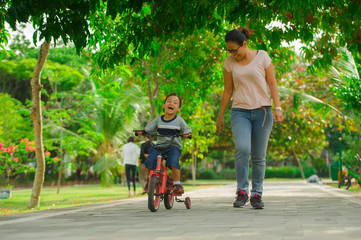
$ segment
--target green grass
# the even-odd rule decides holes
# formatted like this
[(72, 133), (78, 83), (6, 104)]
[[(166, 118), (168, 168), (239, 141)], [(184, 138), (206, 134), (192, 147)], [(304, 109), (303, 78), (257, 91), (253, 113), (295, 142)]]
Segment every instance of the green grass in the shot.
[(350, 191), (360, 193), (361, 193), (361, 187), (357, 185), (358, 186), (355, 185), (353, 186), (349, 186), (351, 187), (347, 190)]
[[(32, 209), (28, 209), (27, 206), (29, 203), (32, 189), (12, 190), (12, 196), (8, 199), (0, 199), (0, 216), (24, 213), (52, 209), (76, 206), (102, 202), (109, 202), (122, 199), (128, 199), (128, 190), (126, 186), (116, 185), (112, 187), (108, 188), (101, 187), (100, 185), (76, 185), (72, 186), (67, 186), (61, 187), (59, 195), (56, 187), (46, 187), (42, 189), (40, 202), (40, 206)], [(185, 191), (189, 191), (206, 187), (217, 186), (216, 182), (215, 184), (201, 185), (194, 186), (185, 184)], [(141, 186), (137, 184), (137, 191), (141, 191)], [(144, 196), (139, 193), (136, 197)]]
[[(349, 191), (354, 192), (361, 193), (361, 187), (359, 185), (355, 184), (353, 184), (353, 186), (352, 184), (348, 190)], [(331, 183), (333, 184), (328, 184), (333, 187), (338, 188), (338, 183)]]

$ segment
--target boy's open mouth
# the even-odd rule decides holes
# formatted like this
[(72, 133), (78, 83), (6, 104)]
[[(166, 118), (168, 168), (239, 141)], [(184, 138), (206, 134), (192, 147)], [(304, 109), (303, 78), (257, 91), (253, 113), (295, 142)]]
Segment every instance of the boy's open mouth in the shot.
[(170, 106), (167, 108), (170, 110), (174, 110), (174, 108)]

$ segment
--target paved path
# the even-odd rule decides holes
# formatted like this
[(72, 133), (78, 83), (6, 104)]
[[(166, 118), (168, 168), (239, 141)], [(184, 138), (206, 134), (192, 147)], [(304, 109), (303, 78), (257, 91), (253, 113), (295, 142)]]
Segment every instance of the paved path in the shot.
[(347, 239), (361, 239), (361, 195), (323, 185), (313, 184), (308, 184), (303, 181), (294, 181), (290, 182), (264, 182), (264, 200), (266, 207), (262, 210), (255, 210), (248, 206), (244, 208), (233, 208), (235, 184), (203, 189), (185, 193), (192, 199), (192, 208), (188, 211), (183, 203), (175, 203), (173, 209), (167, 211), (163, 206), (154, 214), (147, 209), (147, 197), (136, 198), (105, 203), (39, 212), (0, 217), (0, 240), (17, 239), (66, 239), (89, 240), (103, 239), (110, 240), (114, 239), (139, 240), (181, 240), (205, 239), (209, 240), (258, 239), (266, 240), (275, 239), (279, 240), (316, 239), (336, 240)]

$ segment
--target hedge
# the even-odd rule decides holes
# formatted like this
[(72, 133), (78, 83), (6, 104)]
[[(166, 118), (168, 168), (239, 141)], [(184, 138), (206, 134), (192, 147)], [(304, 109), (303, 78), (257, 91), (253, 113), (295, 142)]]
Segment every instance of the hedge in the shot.
[[(266, 167), (265, 178), (301, 178), (301, 173), (299, 168), (295, 166), (286, 166), (284, 167)], [(221, 170), (218, 174), (212, 169), (208, 169), (202, 168), (197, 171), (197, 179), (219, 179), (234, 180), (236, 179), (235, 174), (235, 169), (225, 169)], [(307, 167), (303, 167), (303, 170), (306, 178), (310, 177), (312, 175), (317, 174), (317, 170), (313, 167), (305, 166)], [(249, 176), (251, 177), (252, 170), (250, 167), (249, 172)], [(189, 172), (186, 176), (191, 178), (191, 174)]]

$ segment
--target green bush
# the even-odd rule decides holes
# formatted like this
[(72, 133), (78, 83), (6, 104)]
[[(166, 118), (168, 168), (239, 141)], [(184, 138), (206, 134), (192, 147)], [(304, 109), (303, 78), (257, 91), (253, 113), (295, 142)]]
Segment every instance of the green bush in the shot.
[(265, 179), (266, 178), (299, 178), (301, 177), (301, 173), (299, 168), (294, 166), (287, 166), (285, 167), (266, 167)]
[(202, 168), (197, 171), (197, 179), (218, 179), (219, 177), (217, 173), (212, 169), (206, 168)]
[[(286, 166), (284, 167), (266, 167), (265, 178), (301, 178), (301, 174), (300, 169), (296, 166)], [(236, 180), (235, 169), (225, 169), (221, 170), (218, 175), (213, 169), (203, 168), (199, 168), (201, 169), (197, 169), (197, 179), (217, 179), (232, 180)], [(318, 174), (316, 168), (308, 166), (304, 166), (303, 169), (306, 178), (307, 178), (314, 174)], [(192, 178), (190, 170), (183, 169), (181, 174), (187, 177), (188, 180)], [(252, 170), (250, 167), (249, 172), (249, 176), (251, 179)]]
[(313, 175), (317, 175), (317, 171), (316, 168), (308, 166), (304, 166), (303, 169), (305, 177), (306, 178), (308, 178)]
[(235, 180), (236, 178), (235, 173), (235, 169), (224, 169), (220, 171), (219, 176), (220, 179), (231, 180)]
[(190, 169), (185, 168), (181, 168), (181, 181), (183, 182), (187, 180), (188, 179), (192, 179), (192, 173)]
[(315, 169), (318, 171), (318, 174), (321, 174), (321, 177), (325, 177), (329, 176), (329, 169), (327, 165), (326, 164), (326, 160), (322, 158), (314, 158), (313, 164)]

